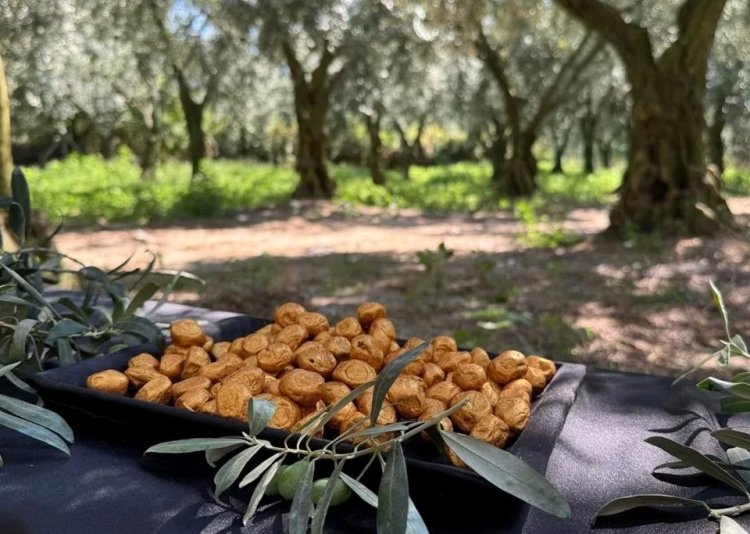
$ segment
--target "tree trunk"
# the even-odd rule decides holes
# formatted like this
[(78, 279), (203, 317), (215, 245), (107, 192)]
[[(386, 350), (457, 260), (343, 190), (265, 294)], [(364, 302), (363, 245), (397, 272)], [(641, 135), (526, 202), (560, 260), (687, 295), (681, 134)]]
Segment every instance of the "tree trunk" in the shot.
[(105, 132), (101, 136), (101, 153), (103, 158), (107, 160), (112, 159), (115, 153), (115, 135), (114, 131), (110, 130)]
[(200, 173), (201, 161), (205, 158), (207, 153), (205, 133), (203, 127), (203, 122), (205, 106), (203, 102), (196, 102), (191, 96), (189, 87), (182, 72), (178, 70), (177, 75), (179, 93), (179, 97), (185, 120), (189, 139), (189, 144), (188, 153), (191, 165), (193, 179)]
[(318, 65), (313, 71), (308, 81), (302, 65), (297, 58), (291, 43), (284, 41), (281, 46), (292, 78), (296, 117), (298, 126), (296, 169), (301, 179), (292, 197), (296, 198), (329, 199), (333, 197), (335, 190), (335, 184), (328, 173), (326, 164), (327, 146), (327, 138), (325, 130), (325, 119), (331, 87), (335, 82), (328, 76), (328, 69), (335, 56), (324, 41), (322, 54)]
[(369, 143), (367, 161), (373, 183), (377, 185), (385, 185), (385, 177), (381, 167), (381, 152), (382, 142), (380, 136), (380, 127), (381, 121), (380, 112), (374, 115), (366, 114), (365, 118), (369, 139)]
[(595, 132), (595, 122), (593, 121), (593, 117), (584, 117), (581, 121), (581, 132), (584, 167), (584, 172), (591, 175), (594, 171), (594, 154)]
[(703, 103), (708, 58), (722, 13), (727, 0), (683, 0), (676, 17), (677, 37), (659, 57), (655, 58), (648, 30), (624, 19), (619, 11), (601, 0), (554, 0), (571, 14), (611, 43), (623, 62), (631, 87), (632, 100), (630, 145), (627, 170), (620, 191), (620, 197), (610, 213), (611, 230), (621, 234), (631, 231), (665, 231), (671, 233), (703, 234), (734, 226), (732, 215), (720, 193), (720, 180), (706, 169), (704, 140), (705, 122)]
[(607, 168), (611, 167), (612, 145), (612, 139), (599, 139), (597, 142), (598, 155), (599, 159), (599, 163), (601, 167)]
[(511, 198), (529, 197), (536, 191), (538, 186), (536, 182), (537, 162), (532, 152), (532, 148), (537, 136), (525, 131), (521, 136), (511, 136), (511, 152), (504, 162), (499, 182), (494, 183), (499, 195)]
[(724, 158), (724, 143), (722, 138), (722, 134), (726, 123), (726, 117), (723, 107), (728, 96), (725, 91), (719, 91), (713, 104), (712, 119), (709, 125), (707, 139), (708, 157), (708, 161), (717, 167), (720, 173), (723, 173), (725, 169)]
[(493, 171), (491, 179), (493, 184), (498, 184), (502, 183), (502, 175), (506, 158), (507, 142), (505, 135), (504, 125), (497, 119), (493, 117), (491, 120), (494, 126), (494, 131), (491, 144), (489, 148), (489, 158), (491, 162)]
[(621, 190), (621, 195), (610, 215), (612, 229), (620, 233), (632, 229), (649, 232), (662, 229), (670, 233), (703, 234), (732, 223), (732, 216), (720, 192), (720, 184), (715, 177), (706, 172), (703, 139), (705, 125), (701, 103), (703, 87), (686, 83), (675, 70), (667, 69), (658, 81), (654, 80), (647, 88), (635, 89), (633, 95), (632, 128), (628, 166)]
[(11, 146), (12, 146), (11, 139), (10, 107), (7, 83), (5, 76), (4, 64), (2, 56), (0, 54), (0, 197), (6, 197), (11, 195), (11, 178), (13, 166)]
[(571, 126), (565, 127), (560, 138), (554, 130), (554, 125), (552, 128), (552, 137), (554, 145), (554, 165), (551, 173), (564, 174), (563, 161), (564, 154), (567, 148), (570, 136)]
[(563, 163), (563, 156), (566, 148), (559, 146), (555, 148), (554, 159), (554, 165), (551, 172), (555, 174), (564, 174)]
[(594, 171), (594, 151), (595, 135), (597, 120), (597, 115), (594, 110), (592, 98), (589, 92), (586, 97), (585, 113), (580, 120), (580, 124), (584, 166), (584, 172), (591, 175)]
[(332, 199), (335, 189), (334, 184), (328, 173), (325, 161), (326, 149), (326, 138), (324, 129), (323, 110), (317, 109), (309, 109), (309, 103), (307, 109), (297, 110), (298, 136), (296, 169), (300, 177), (300, 182), (294, 193), (294, 198)]

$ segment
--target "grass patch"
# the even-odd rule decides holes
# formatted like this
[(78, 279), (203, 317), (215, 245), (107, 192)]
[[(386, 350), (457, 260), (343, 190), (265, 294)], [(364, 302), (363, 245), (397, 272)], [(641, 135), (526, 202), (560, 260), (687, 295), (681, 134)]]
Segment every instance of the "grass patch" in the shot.
[(727, 192), (731, 195), (741, 196), (750, 195), (750, 167), (745, 167), (738, 165), (730, 165), (726, 170), (724, 174), (725, 187)]
[[(272, 206), (288, 200), (299, 181), (292, 165), (276, 166), (245, 161), (207, 160), (204, 164), (204, 177), (191, 185), (189, 164), (171, 161), (160, 165), (152, 181), (144, 181), (131, 154), (123, 150), (117, 157), (107, 161), (98, 156), (73, 155), (62, 161), (53, 161), (43, 168), (25, 168), (34, 199), (35, 206), (54, 221), (61, 219), (87, 223), (97, 222), (166, 220), (218, 216), (243, 210)], [(395, 171), (387, 171), (388, 183), (385, 187), (373, 184), (367, 169), (345, 165), (331, 166), (331, 172), (337, 183), (336, 202), (385, 207), (414, 208), (434, 212), (469, 212), (512, 207), (508, 200), (495, 198), (491, 181), (491, 165), (486, 162), (464, 162), (430, 167), (413, 167), (408, 181)], [(531, 201), (541, 216), (564, 208), (565, 203), (606, 205), (613, 200), (623, 172), (622, 165), (600, 170), (587, 176), (571, 161), (567, 175), (552, 174), (550, 163), (542, 161), (537, 179), (541, 190)], [(726, 173), (727, 190), (735, 194), (750, 194), (750, 170), (731, 166)], [(547, 233), (540, 237), (545, 247), (567, 241), (568, 236)]]

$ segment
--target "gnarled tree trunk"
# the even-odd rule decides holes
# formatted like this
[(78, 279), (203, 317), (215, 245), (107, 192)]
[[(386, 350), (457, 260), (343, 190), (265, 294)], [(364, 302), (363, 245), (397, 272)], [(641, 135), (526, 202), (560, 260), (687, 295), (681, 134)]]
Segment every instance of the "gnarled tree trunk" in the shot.
[(323, 117), (325, 110), (315, 107), (302, 95), (298, 98), (295, 91), (295, 101), (302, 100), (296, 104), (298, 129), (296, 169), (300, 177), (300, 182), (294, 193), (294, 198), (312, 198), (331, 199), (335, 190), (334, 184), (328, 173), (325, 161), (326, 157), (326, 137)]
[(632, 228), (642, 231), (665, 230), (669, 232), (706, 233), (724, 223), (731, 223), (731, 214), (719, 191), (720, 186), (715, 177), (706, 172), (705, 152), (703, 144), (704, 120), (702, 109), (703, 86), (679, 81), (682, 76), (682, 65), (665, 66), (644, 86), (634, 87), (634, 103), (631, 117), (632, 129), (628, 165), (619, 200), (612, 210), (610, 217), (613, 229), (620, 231)]
[(0, 197), (6, 197), (11, 195), (11, 178), (13, 166), (12, 153), (10, 114), (10, 107), (7, 83), (5, 76), (4, 64), (2, 56), (0, 54)]
[(539, 188), (536, 181), (537, 167), (537, 161), (533, 153), (532, 148), (537, 138), (532, 132), (523, 132), (519, 135), (514, 135), (511, 129), (510, 153), (503, 164), (502, 175), (502, 180), (495, 184), (499, 194), (510, 198), (529, 197)]
[(341, 69), (333, 76), (329, 76), (328, 69), (336, 54), (329, 50), (326, 42), (323, 43), (323, 50), (319, 63), (308, 80), (302, 65), (298, 59), (290, 42), (284, 41), (281, 46), (292, 76), (295, 108), (298, 128), (296, 169), (301, 179), (293, 195), (296, 198), (331, 199), (335, 191), (335, 184), (328, 172), (326, 163), (327, 151), (327, 138), (325, 126), (325, 119), (331, 89), (341, 74)]
[(620, 192), (620, 197), (610, 214), (610, 230), (620, 233), (630, 230), (643, 231), (661, 230), (673, 233), (702, 234), (734, 225), (731, 213), (720, 193), (720, 185), (716, 176), (707, 171), (703, 138), (705, 123), (703, 108), (708, 57), (726, 0), (685, 0), (677, 14), (678, 37), (657, 59), (654, 55), (648, 31), (642, 27), (626, 21), (614, 7), (599, 0), (554, 0), (571, 14), (611, 43), (623, 62), (632, 89), (631, 134), (628, 166)]

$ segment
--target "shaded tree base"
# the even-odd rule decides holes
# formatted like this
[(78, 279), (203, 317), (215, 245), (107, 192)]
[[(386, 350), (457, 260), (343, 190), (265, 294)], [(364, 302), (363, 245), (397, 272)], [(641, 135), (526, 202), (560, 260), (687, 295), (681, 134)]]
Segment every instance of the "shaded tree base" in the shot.
[(497, 195), (501, 197), (514, 198), (523, 198), (531, 196), (539, 189), (535, 177), (535, 169), (530, 169), (526, 163), (517, 159), (510, 159), (505, 161), (503, 165), (493, 173), (492, 181)]

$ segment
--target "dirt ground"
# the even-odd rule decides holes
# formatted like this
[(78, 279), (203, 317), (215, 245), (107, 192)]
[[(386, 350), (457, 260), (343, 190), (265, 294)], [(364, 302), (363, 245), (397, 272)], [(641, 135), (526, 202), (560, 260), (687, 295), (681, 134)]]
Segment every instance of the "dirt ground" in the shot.
[[(710, 300), (708, 281), (712, 278), (724, 293), (735, 332), (750, 335), (750, 241), (747, 231), (717, 237), (671, 241), (652, 239), (621, 243), (605, 240), (597, 235), (607, 226), (607, 211), (601, 208), (570, 209), (556, 227), (581, 237), (579, 244), (562, 248), (524, 248), (525, 227), (509, 212), (432, 215), (407, 210), (359, 209), (326, 203), (292, 204), (283, 207), (246, 213), (233, 218), (170, 226), (79, 228), (58, 235), (58, 249), (90, 264), (112, 268), (134, 252), (133, 265), (145, 265), (154, 253), (161, 268), (189, 270), (208, 282), (201, 294), (183, 293), (174, 296), (179, 300), (216, 309), (232, 310), (260, 316), (271, 316), (276, 305), (293, 299), (337, 319), (348, 315), (365, 299), (385, 302), (401, 336), (430, 336), (448, 332), (467, 345), (480, 344), (493, 352), (512, 347), (561, 359), (604, 367), (661, 374), (678, 374), (718, 347), (718, 339), (724, 338), (722, 322)], [(744, 229), (750, 222), (750, 198), (731, 199), (730, 206)], [(452, 255), (437, 252), (442, 242)]]

